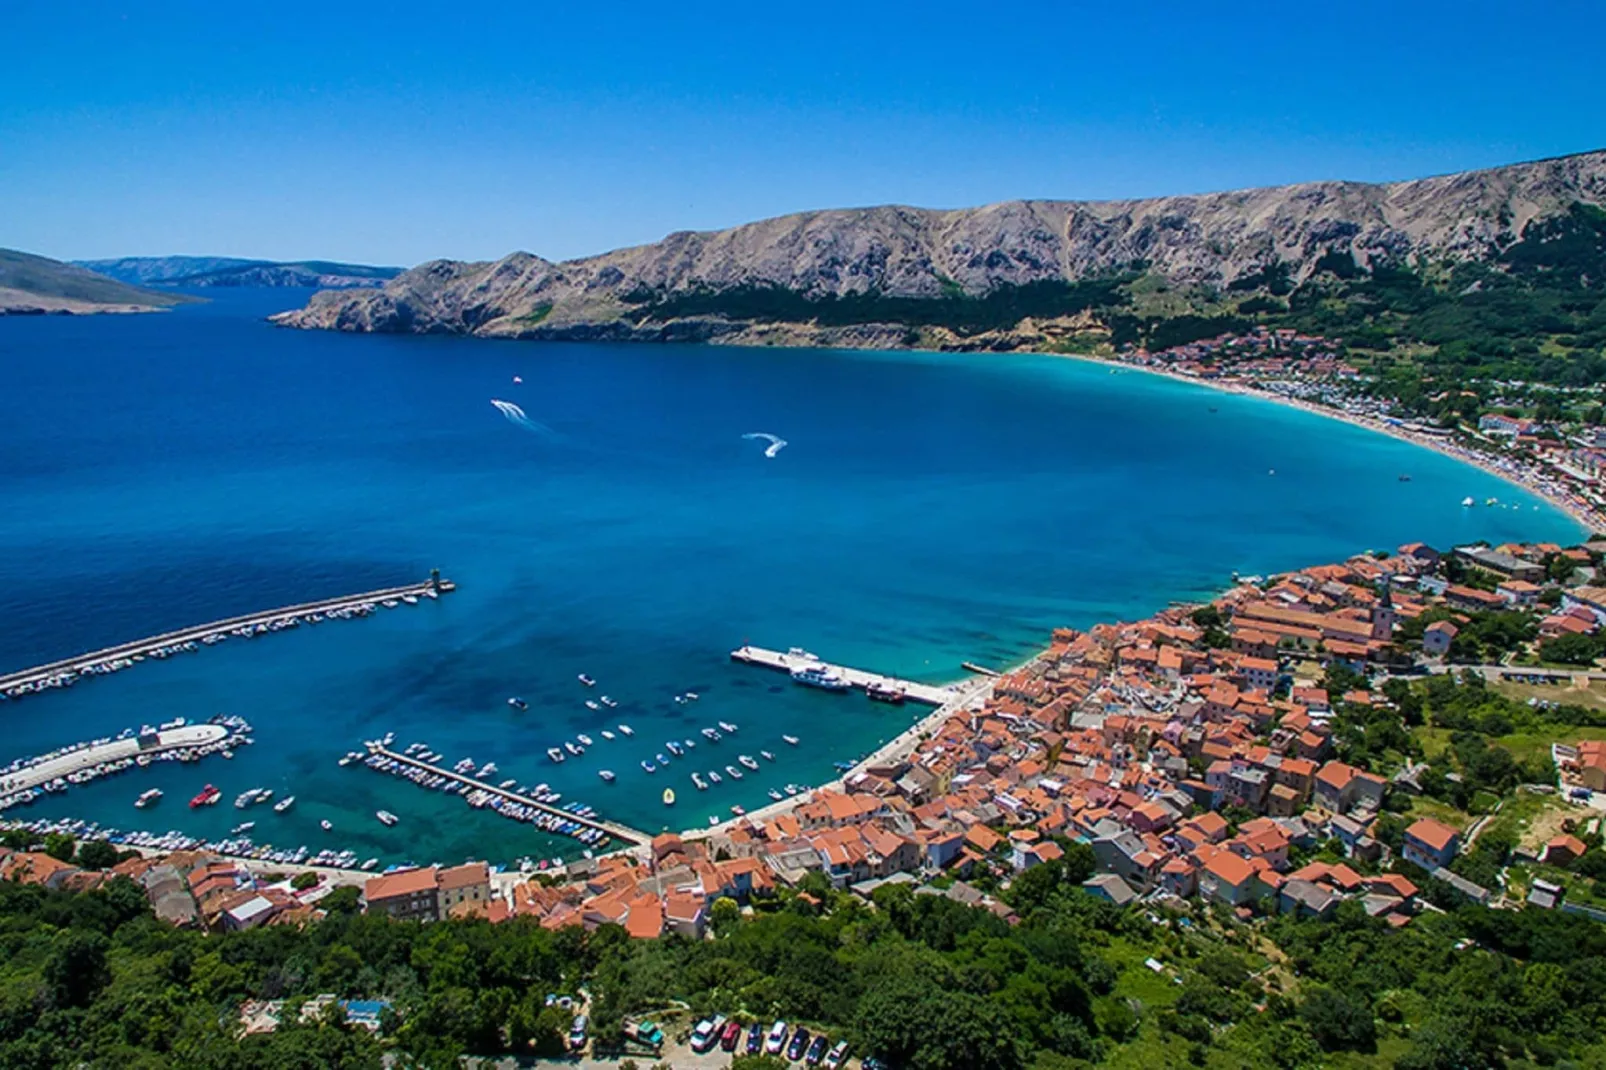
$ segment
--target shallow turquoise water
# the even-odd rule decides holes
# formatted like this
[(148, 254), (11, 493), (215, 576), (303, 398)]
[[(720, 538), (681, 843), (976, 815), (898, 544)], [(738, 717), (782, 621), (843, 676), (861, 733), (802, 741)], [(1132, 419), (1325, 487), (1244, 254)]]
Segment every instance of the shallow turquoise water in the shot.
[[(815, 782), (901, 728), (915, 714), (794, 687), (782, 677), (727, 662), (735, 645), (806, 646), (834, 661), (931, 680), (953, 679), (962, 659), (1001, 664), (1026, 655), (1056, 625), (1135, 617), (1221, 587), (1232, 573), (1290, 568), (1402, 542), (1576, 538), (1576, 526), (1532, 497), (1450, 459), (1329, 420), (1146, 375), (1046, 357), (844, 353), (685, 346), (538, 345), (278, 331), (260, 320), (303, 294), (247, 290), (165, 316), (0, 319), (0, 665), (8, 669), (235, 613), (414, 580), (437, 566), (462, 588), (443, 602), (241, 642), (0, 706), (0, 757), (25, 754), (146, 721), (233, 711), (253, 721), (259, 743), (232, 761), (139, 772), (19, 812), (133, 824), (132, 797), (149, 785), (169, 794), (144, 825), (219, 835), (240, 818), (231, 806), (193, 814), (182, 803), (208, 779), (231, 795), (256, 784), (299, 796), (289, 815), (256, 814), (258, 839), (423, 860), (552, 852), (543, 836), (375, 773), (335, 767), (337, 755), (386, 730), (554, 787), (640, 828), (693, 825), (788, 781)], [(782, 760), (758, 776), (698, 794), (686, 777), (766, 747)], [(683, 736), (699, 740), (692, 758), (649, 777), (636, 764)], [(552, 766), (544, 750), (583, 730), (598, 740), (586, 758)], [(738, 742), (709, 747), (696, 730), (721, 719), (741, 724)], [(516, 425), (489, 405), (493, 397), (517, 403), (540, 428)], [(772, 460), (742, 434), (762, 430), (789, 442)], [(634, 742), (603, 743), (598, 730), (624, 720), (637, 730)], [(624, 703), (606, 717), (582, 704), (603, 691)], [(1516, 507), (1462, 509), (1463, 496), (1495, 497)], [(379, 806), (403, 816), (393, 831), (372, 820)], [(667, 784), (681, 797), (671, 812), (658, 799)], [(575, 682), (580, 671), (601, 681), (595, 694)]]

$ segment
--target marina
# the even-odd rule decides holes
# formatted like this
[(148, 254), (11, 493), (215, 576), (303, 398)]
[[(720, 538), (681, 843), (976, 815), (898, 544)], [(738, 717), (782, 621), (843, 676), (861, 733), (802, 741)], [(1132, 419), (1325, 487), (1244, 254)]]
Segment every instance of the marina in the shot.
[[(367, 743), (370, 763), (376, 758), (381, 759), (380, 771), (394, 771), (410, 770), (430, 778), (440, 778), (435, 783), (458, 785), (457, 790), (473, 802), (472, 793), (480, 793), (494, 808), (494, 801), (510, 803), (532, 814), (538, 814), (600, 833), (629, 845), (646, 844), (652, 839), (650, 834), (617, 822), (564, 809), (509, 788), (486, 782), (466, 773), (439, 766), (404, 753), (392, 750), (382, 742), (371, 741)], [(390, 770), (384, 768), (385, 761), (391, 763)]]
[[(42, 794), (63, 791), (73, 784), (85, 784), (129, 769), (147, 766), (154, 761), (192, 762), (249, 741), (250, 726), (241, 718), (221, 715), (208, 723), (189, 725), (180, 718), (156, 728), (126, 729), (116, 736), (75, 744), (38, 757), (19, 759), (0, 770), (0, 811), (32, 802)], [(160, 797), (161, 792), (142, 794), (146, 806)]]
[(434, 576), (420, 583), (278, 608), (182, 629), (14, 672), (0, 676), (0, 698), (16, 699), (55, 688), (70, 686), (85, 677), (111, 674), (148, 659), (160, 660), (182, 653), (189, 653), (231, 638), (253, 638), (305, 624), (370, 615), (378, 609), (418, 603), (421, 598), (433, 599), (455, 590), (455, 583)]
[(733, 661), (790, 673), (800, 683), (829, 691), (839, 689), (835, 681), (840, 681), (842, 689), (851, 688), (863, 691), (875, 698), (885, 701), (901, 695), (896, 701), (906, 700), (932, 706), (941, 706), (954, 696), (954, 688), (909, 681), (867, 671), (829, 664), (805, 650), (794, 648), (784, 653), (744, 644), (729, 655)]

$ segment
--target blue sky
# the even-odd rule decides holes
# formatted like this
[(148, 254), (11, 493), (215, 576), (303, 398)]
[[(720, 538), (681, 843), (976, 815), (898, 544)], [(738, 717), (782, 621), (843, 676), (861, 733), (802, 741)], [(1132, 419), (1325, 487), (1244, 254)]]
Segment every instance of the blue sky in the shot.
[(249, 4), (0, 0), (0, 244), (64, 258), (191, 253), (412, 264), (432, 257), (493, 258), (520, 248), (558, 259), (803, 209), (894, 202), (949, 208), (1015, 198), (1105, 198), (1192, 192), (1325, 178), (1389, 180), (1606, 147), (1606, 84), (1597, 43), (1606, 38), (1606, 6), (1595, 3), (1144, 4), (746, 3), (685, 5), (494, 3)]

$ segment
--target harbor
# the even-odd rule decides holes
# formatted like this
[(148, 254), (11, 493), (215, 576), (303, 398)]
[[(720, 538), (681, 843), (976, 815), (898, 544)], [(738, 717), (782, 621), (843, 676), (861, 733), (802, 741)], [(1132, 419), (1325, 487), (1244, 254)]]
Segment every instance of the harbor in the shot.
[(837, 687), (827, 683), (816, 683), (828, 690), (858, 689), (875, 699), (894, 702), (909, 701), (940, 708), (955, 696), (954, 687), (919, 683), (872, 672), (830, 664), (805, 650), (794, 648), (784, 653), (744, 644), (731, 652), (730, 659), (742, 663), (787, 672), (800, 682), (807, 683), (812, 679), (824, 681), (840, 681), (845, 687)]
[(379, 609), (412, 605), (455, 590), (455, 584), (434, 574), (428, 581), (284, 607), (194, 626), (103, 649), (0, 676), (0, 698), (16, 699), (51, 689), (70, 686), (87, 676), (108, 675), (149, 659), (161, 660), (182, 653), (194, 652), (230, 638), (253, 638), (306, 624), (368, 616)]
[[(565, 809), (523, 791), (490, 783), (467, 773), (444, 767), (403, 751), (392, 750), (385, 742), (367, 741), (368, 757), (362, 762), (364, 766), (413, 780), (423, 786), (463, 795), (470, 805), (488, 806), (518, 820), (527, 820), (557, 834), (573, 834), (562, 832), (561, 825), (571, 825), (619, 841), (626, 846), (647, 844), (652, 834), (588, 813), (577, 812), (588, 808)], [(607, 839), (589, 838), (589, 845), (601, 848), (608, 846)], [(540, 814), (559, 825), (544, 826), (533, 818)], [(509, 813), (502, 808), (508, 803), (523, 810)]]

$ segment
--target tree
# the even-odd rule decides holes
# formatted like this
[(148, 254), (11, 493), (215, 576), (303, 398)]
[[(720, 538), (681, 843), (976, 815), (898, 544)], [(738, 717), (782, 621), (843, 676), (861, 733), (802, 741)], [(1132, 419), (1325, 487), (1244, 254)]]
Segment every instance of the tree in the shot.
[(1540, 643), (1539, 654), (1543, 660), (1562, 664), (1585, 666), (1592, 664), (1601, 653), (1601, 641), (1593, 636), (1569, 633)]
[(44, 979), (53, 1002), (58, 1007), (86, 1007), (101, 989), (110, 982), (111, 976), (106, 963), (106, 954), (109, 944), (105, 937), (96, 933), (69, 930), (56, 934), (44, 966)]
[(71, 862), (74, 856), (76, 848), (76, 841), (71, 835), (64, 833), (50, 833), (45, 836), (44, 845), (45, 853), (61, 862)]
[(739, 905), (732, 899), (722, 896), (715, 900), (710, 909), (710, 923), (716, 936), (727, 936), (733, 931), (741, 921), (741, 911)]
[(309, 870), (296, 875), (291, 882), (291, 887), (296, 890), (303, 891), (317, 886), (321, 879), (318, 873)]
[(1300, 1017), (1318, 1044), (1326, 1051), (1348, 1050), (1368, 1052), (1376, 1049), (1376, 1028), (1370, 1005), (1348, 997), (1332, 988), (1318, 988), (1307, 997), (1300, 1007)]
[(103, 840), (87, 841), (79, 846), (77, 852), (77, 863), (84, 868), (94, 870), (106, 869), (116, 865), (119, 860), (119, 855), (115, 847)]
[(739, 1054), (732, 1059), (731, 1070), (792, 1070), (792, 1066), (783, 1057), (765, 1054)]

